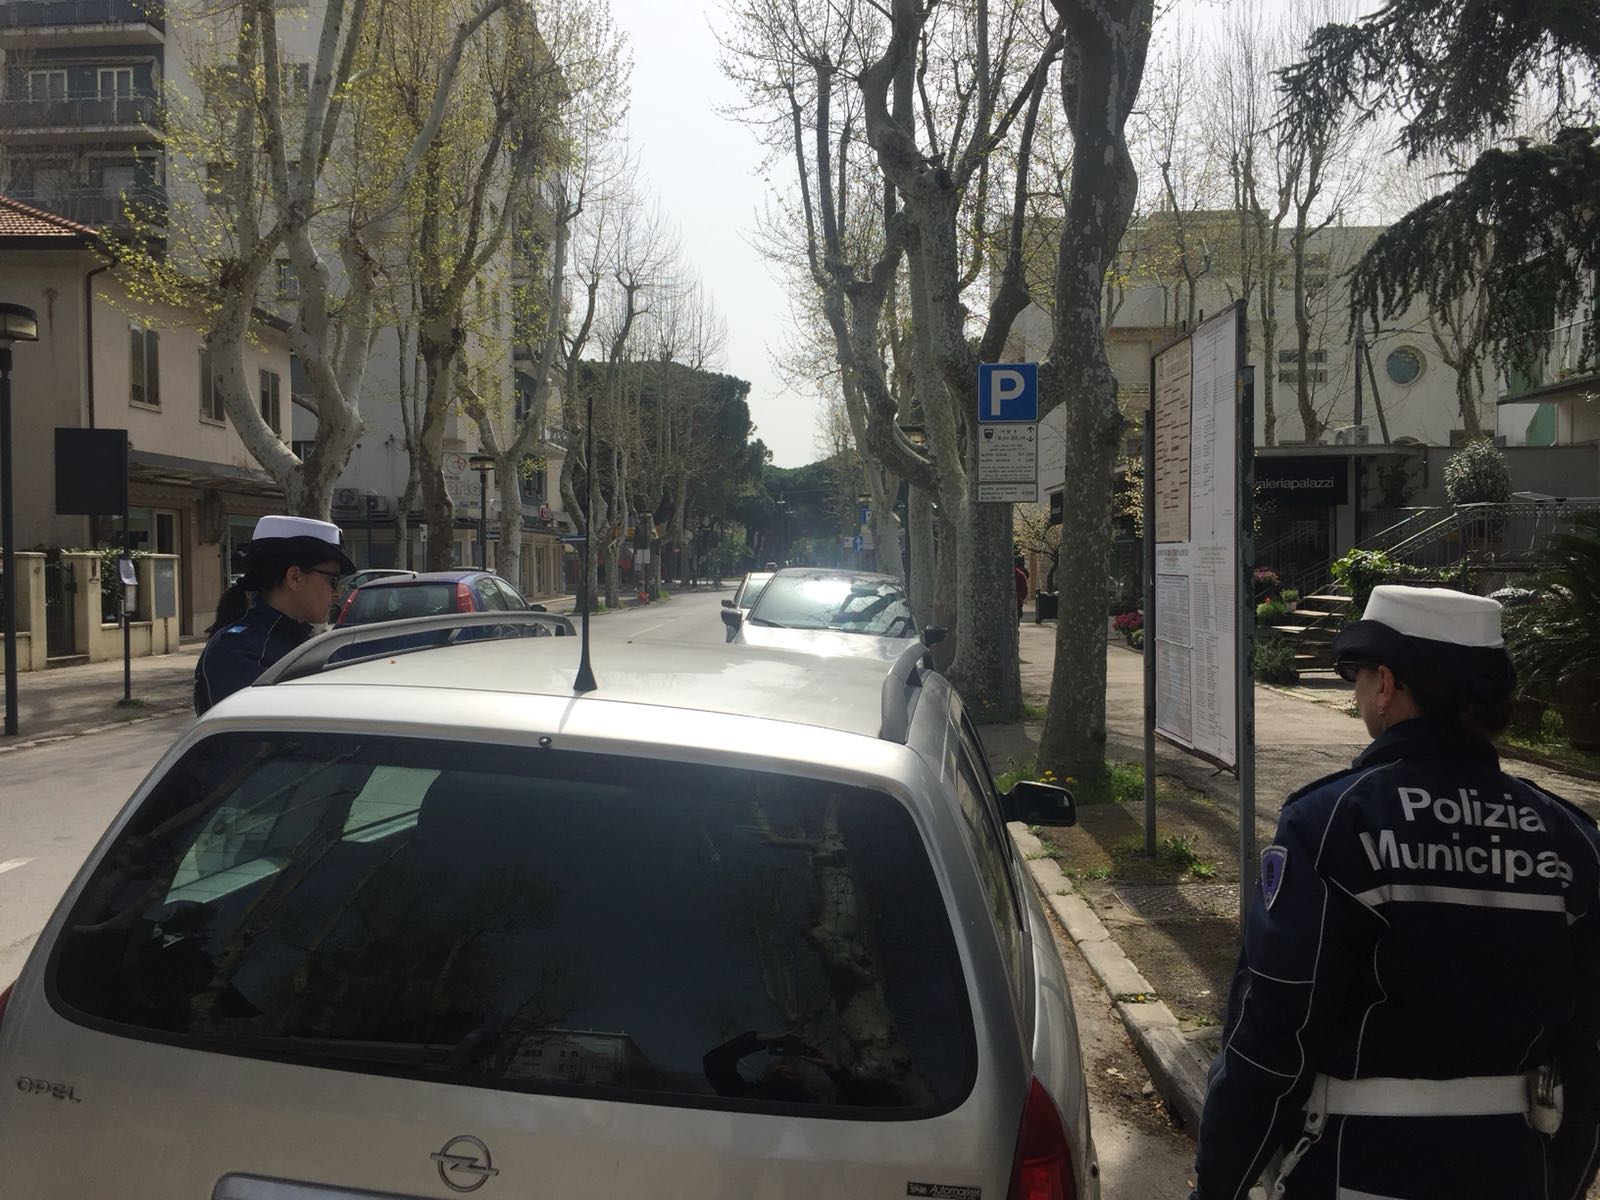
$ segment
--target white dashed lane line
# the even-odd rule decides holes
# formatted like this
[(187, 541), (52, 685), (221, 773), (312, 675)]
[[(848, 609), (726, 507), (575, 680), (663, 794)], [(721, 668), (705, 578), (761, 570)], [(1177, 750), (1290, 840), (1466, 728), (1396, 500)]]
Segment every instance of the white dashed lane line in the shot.
[(0, 861), (0, 875), (21, 867), (33, 861), (33, 858), (17, 858), (4, 861)]

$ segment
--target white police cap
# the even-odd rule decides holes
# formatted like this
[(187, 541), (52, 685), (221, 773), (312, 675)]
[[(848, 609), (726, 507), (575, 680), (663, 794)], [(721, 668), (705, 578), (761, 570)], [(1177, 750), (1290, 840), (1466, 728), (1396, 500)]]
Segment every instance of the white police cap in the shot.
[(290, 555), (300, 557), (322, 553), (339, 563), (342, 574), (354, 573), (355, 565), (344, 550), (342, 532), (336, 524), (316, 519), (285, 515), (267, 515), (258, 520), (248, 550), (250, 557), (260, 559)]
[(1425, 588), (1383, 584), (1373, 589), (1363, 616), (1364, 620), (1379, 622), (1403, 634), (1466, 647), (1503, 647), (1502, 607), (1496, 600), (1441, 588)]

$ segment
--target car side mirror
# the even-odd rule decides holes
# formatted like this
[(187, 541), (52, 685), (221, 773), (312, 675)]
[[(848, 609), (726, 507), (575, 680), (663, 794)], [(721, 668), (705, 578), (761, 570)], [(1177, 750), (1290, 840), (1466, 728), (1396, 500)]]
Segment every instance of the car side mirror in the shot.
[(1001, 799), (1003, 815), (1007, 821), (1019, 821), (1027, 824), (1055, 827), (1076, 825), (1076, 811), (1074, 797), (1065, 788), (1035, 781), (1018, 781)]
[(742, 616), (737, 610), (729, 608), (723, 610), (720, 615), (723, 622), (726, 625), (732, 630), (738, 630), (742, 622)]
[(735, 602), (731, 599), (723, 599), (720, 606), (724, 609), (733, 609), (736, 607)]
[(548, 610), (546, 606), (540, 603), (530, 603), (529, 606), (530, 611), (539, 612), (547, 612)]
[(924, 646), (930, 649), (944, 641), (948, 635), (948, 631), (946, 627), (930, 625), (925, 628), (922, 633), (922, 641)]

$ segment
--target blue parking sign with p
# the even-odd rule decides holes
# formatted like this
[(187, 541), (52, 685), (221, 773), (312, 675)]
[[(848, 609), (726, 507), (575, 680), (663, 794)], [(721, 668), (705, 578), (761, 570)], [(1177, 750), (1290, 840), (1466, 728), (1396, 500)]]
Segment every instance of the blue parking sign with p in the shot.
[(982, 423), (1003, 422), (1030, 423), (1038, 421), (1038, 363), (984, 363), (979, 365), (978, 382), (978, 421)]

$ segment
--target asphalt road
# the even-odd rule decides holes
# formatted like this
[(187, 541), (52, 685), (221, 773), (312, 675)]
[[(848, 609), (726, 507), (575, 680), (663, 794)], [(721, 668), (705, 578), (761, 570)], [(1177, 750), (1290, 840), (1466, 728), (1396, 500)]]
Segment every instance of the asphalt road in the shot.
[[(20, 750), (5, 756), (0, 774), (0, 988), (19, 972), (41, 928), (88, 854), (139, 782), (193, 718), (181, 714)], [(1108, 1000), (1069, 942), (1061, 947), (1075, 996), (1090, 1088), (1094, 1134), (1102, 1159), (1102, 1200), (1162, 1200), (1187, 1196), (1186, 1174), (1192, 1147), (1185, 1137), (1165, 1127), (1155, 1101), (1143, 1093), (1147, 1079)], [(591, 635), (595, 669), (602, 677), (607, 654), (624, 653), (632, 640), (714, 645), (725, 641), (718, 605), (730, 590), (681, 594), (664, 603), (609, 613), (592, 620)]]

